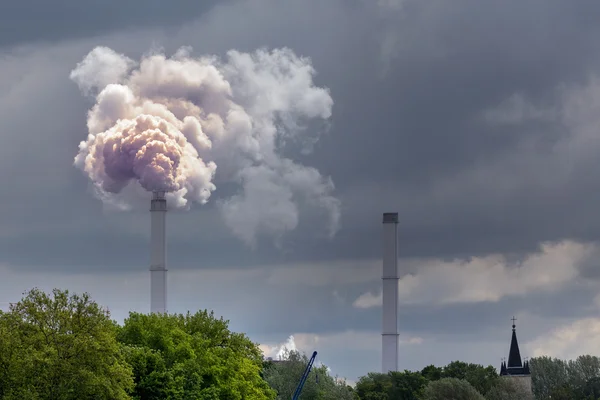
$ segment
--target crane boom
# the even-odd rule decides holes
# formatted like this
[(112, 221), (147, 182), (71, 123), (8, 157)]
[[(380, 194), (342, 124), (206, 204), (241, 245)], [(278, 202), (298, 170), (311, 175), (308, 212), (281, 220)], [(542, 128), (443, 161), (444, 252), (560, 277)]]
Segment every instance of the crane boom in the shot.
[(317, 355), (317, 351), (314, 351), (303, 374), (301, 379), (292, 398), (292, 400), (298, 400), (300, 396), (302, 390), (308, 376), (312, 368), (314, 362)]

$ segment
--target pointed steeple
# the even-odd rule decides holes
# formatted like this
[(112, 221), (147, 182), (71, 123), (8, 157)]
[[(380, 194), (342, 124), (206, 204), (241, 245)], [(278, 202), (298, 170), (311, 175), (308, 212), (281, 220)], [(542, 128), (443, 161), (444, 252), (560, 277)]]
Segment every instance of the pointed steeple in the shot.
[(522, 368), (523, 366), (522, 362), (519, 348), (516, 334), (515, 325), (516, 318), (512, 318), (513, 323), (512, 328), (512, 335), (510, 348), (508, 361), (507, 368)]

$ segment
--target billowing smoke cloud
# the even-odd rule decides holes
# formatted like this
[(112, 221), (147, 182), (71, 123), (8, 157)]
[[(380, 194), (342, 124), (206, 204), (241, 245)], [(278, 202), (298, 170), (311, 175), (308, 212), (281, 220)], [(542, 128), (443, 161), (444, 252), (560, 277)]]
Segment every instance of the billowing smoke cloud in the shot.
[(282, 155), (282, 146), (291, 143), (310, 146), (318, 140), (319, 130), (306, 129), (311, 120), (327, 121), (331, 115), (333, 101), (328, 90), (313, 85), (314, 70), (309, 59), (298, 57), (290, 49), (260, 50), (250, 54), (230, 50), (224, 60), (211, 56), (193, 58), (189, 48), (181, 48), (171, 58), (157, 52), (146, 55), (138, 63), (106, 47), (96, 47), (78, 64), (70, 75), (85, 95), (95, 96), (96, 102), (89, 112), (87, 122), (89, 136), (81, 143), (74, 163), (92, 180), (97, 196), (107, 203), (129, 210), (139, 194), (157, 190), (168, 192), (169, 205), (186, 209), (192, 202), (207, 203), (220, 183), (236, 183), (239, 189), (237, 193), (218, 202), (225, 221), (237, 236), (254, 246), (258, 232), (278, 236), (297, 227), (301, 207), (316, 206), (326, 211), (329, 217), (329, 234), (336, 233), (340, 215), (340, 203), (332, 194), (334, 186), (331, 180), (322, 176), (316, 169), (304, 166)]
[(277, 360), (285, 360), (290, 352), (296, 352), (300, 351), (296, 345), (294, 336), (290, 335), (284, 343), (278, 344), (272, 346), (266, 345), (259, 345), (265, 357), (270, 358)]

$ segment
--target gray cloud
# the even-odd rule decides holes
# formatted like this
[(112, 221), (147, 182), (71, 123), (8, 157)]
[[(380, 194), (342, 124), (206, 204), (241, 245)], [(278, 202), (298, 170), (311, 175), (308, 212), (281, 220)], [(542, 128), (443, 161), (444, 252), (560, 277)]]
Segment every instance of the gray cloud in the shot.
[[(479, 116), (509, 99), (516, 93), (524, 93), (531, 104), (545, 107), (557, 102), (556, 87), (584, 81), (596, 63), (594, 33), (597, 28), (584, 17), (599, 11), (586, 3), (552, 2), (542, 16), (536, 8), (512, 8), (509, 3), (482, 10), (467, 1), (456, 2), (450, 10), (445, 2), (407, 3), (401, 10), (386, 14), (365, 3), (316, 2), (282, 4), (264, 1), (225, 4), (182, 28), (169, 40), (157, 30), (76, 42), (40, 51), (22, 51), (3, 58), (3, 85), (12, 89), (4, 92), (3, 130), (6, 143), (2, 170), (5, 182), (11, 179), (10, 166), (29, 153), (29, 170), (9, 194), (5, 229), (21, 231), (18, 240), (34, 250), (20, 262), (35, 266), (37, 254), (43, 254), (43, 242), (36, 240), (35, 231), (48, 229), (27, 221), (52, 221), (69, 235), (80, 235), (72, 220), (93, 215), (104, 219), (103, 213), (89, 213), (99, 206), (86, 189), (87, 184), (70, 165), (75, 144), (85, 136), (84, 115), (90, 105), (80, 101), (67, 73), (96, 43), (103, 43), (133, 56), (145, 51), (155, 37), (169, 52), (189, 42), (199, 54), (235, 48), (249, 50), (264, 45), (293, 47), (298, 54), (310, 56), (317, 71), (316, 82), (330, 87), (334, 100), (333, 125), (312, 154), (300, 158), (333, 177), (343, 206), (342, 231), (329, 243), (316, 233), (311, 218), (300, 221), (300, 232), (283, 241), (284, 255), (274, 253), (267, 241), (250, 258), (257, 263), (334, 259), (340, 257), (371, 257), (379, 255), (379, 217), (383, 210), (399, 210), (401, 217), (402, 256), (446, 256), (529, 251), (541, 241), (569, 237), (595, 240), (600, 232), (590, 218), (599, 196), (592, 174), (565, 175), (567, 166), (550, 152), (553, 145), (571, 132), (559, 123), (535, 126), (484, 124)], [(386, 74), (380, 75), (382, 51), (377, 45), (387, 33), (400, 38)], [(197, 215), (197, 224), (187, 223), (185, 236), (203, 243), (209, 235), (202, 227), (205, 214)], [(217, 260), (224, 255), (221, 246), (199, 246), (206, 258)], [(230, 258), (248, 259), (248, 251), (227, 243)], [(174, 262), (193, 266), (196, 254), (183, 251)], [(56, 244), (56, 252), (69, 253), (70, 243), (66, 240)], [(30, 119), (17, 116), (28, 109), (36, 109), (37, 118)], [(129, 260), (125, 244), (122, 253), (116, 250), (114, 260)], [(51, 212), (52, 202), (61, 199), (64, 210)], [(499, 26), (510, 24), (512, 30), (486, 29), (493, 23)], [(533, 26), (527, 22), (533, 16), (547, 22)], [(314, 21), (309, 30), (304, 22), (312, 14)], [(26, 195), (31, 205), (15, 200)], [(90, 235), (102, 243), (102, 232)], [(549, 215), (561, 215), (560, 224)], [(44, 169), (50, 176), (33, 173)], [(39, 141), (29, 141), (36, 131)], [(97, 226), (97, 219), (84, 224)], [(18, 67), (25, 60), (27, 68)]]
[(146, 1), (135, 0), (124, 3), (115, 1), (82, 3), (75, 0), (61, 0), (50, 2), (39, 0), (28, 0), (24, 1), (9, 1), (2, 5), (0, 16), (0, 47), (27, 44), (34, 42), (46, 42), (98, 35), (117, 30), (124, 31), (151, 26), (159, 26), (172, 29), (179, 24), (199, 17), (217, 4), (216, 0), (204, 1), (200, 3), (186, 0), (178, 1), (176, 5), (156, 0)]
[[(379, 255), (380, 212), (397, 209), (401, 215), (402, 256), (464, 256), (494, 252), (520, 253), (534, 249), (540, 241), (567, 238), (597, 240), (600, 224), (591, 217), (600, 197), (595, 184), (593, 157), (577, 167), (588, 172), (572, 174), (562, 159), (551, 152), (557, 141), (572, 135), (572, 127), (547, 122), (537, 127), (483, 123), (480, 116), (488, 110), (501, 105), (517, 93), (524, 93), (529, 103), (542, 108), (561, 106), (556, 87), (586, 82), (587, 73), (596, 65), (594, 33), (597, 28), (584, 17), (599, 11), (590, 3), (552, 2), (542, 16), (536, 8), (511, 8), (509, 3), (482, 10), (467, 1), (456, 2), (450, 10), (445, 2), (407, 3), (400, 11), (385, 14), (365, 3), (317, 2), (281, 4), (265, 1), (225, 4), (182, 28), (169, 39), (156, 30), (66, 43), (44, 50), (25, 50), (3, 57), (2, 128), (5, 142), (1, 176), (6, 185), (12, 178), (11, 169), (21, 158), (22, 177), (6, 195), (4, 235), (12, 236), (5, 258), (17, 264), (35, 265), (47, 261), (42, 233), (58, 229), (66, 240), (56, 240), (54, 252), (65, 255), (53, 264), (79, 265), (84, 256), (68, 262), (76, 254), (68, 238), (77, 239), (84, 228), (91, 240), (102, 243), (112, 232), (96, 228), (105, 217), (87, 188), (87, 183), (71, 166), (73, 150), (85, 134), (84, 117), (89, 104), (82, 102), (68, 78), (69, 69), (98, 42), (135, 56), (145, 51), (155, 37), (170, 52), (187, 42), (195, 47), (198, 54), (236, 48), (247, 50), (266, 44), (273, 46), (289, 45), (299, 54), (310, 56), (317, 71), (316, 83), (330, 87), (334, 99), (333, 126), (311, 154), (300, 158), (334, 178), (343, 207), (341, 232), (330, 242), (314, 230), (318, 215), (300, 221), (299, 232), (283, 240), (283, 253), (275, 251), (267, 241), (251, 254), (230, 240), (218, 246), (208, 238), (216, 231), (229, 240), (219, 221), (195, 209), (181, 234), (190, 243), (173, 255), (173, 263), (184, 265), (216, 265), (220, 259), (240, 260), (244, 264), (329, 260), (341, 257), (368, 258)], [(381, 76), (381, 49), (375, 45), (388, 33), (401, 39), (389, 61), (391, 67)], [(116, 245), (109, 265), (129, 265), (144, 257), (127, 255), (134, 247)], [(147, 224), (142, 215), (124, 218), (132, 224)], [(145, 239), (143, 230), (134, 235), (140, 250)], [(511, 30), (487, 29), (492, 24), (511, 26)], [(207, 261), (196, 263), (195, 245)], [(528, 22), (533, 16), (547, 22), (532, 26)], [(36, 118), (22, 117), (27, 110), (36, 110)], [(309, 15), (315, 16), (309, 30), (304, 22)], [(205, 230), (204, 218), (211, 220), (211, 232)], [(20, 248), (33, 249), (24, 256)]]

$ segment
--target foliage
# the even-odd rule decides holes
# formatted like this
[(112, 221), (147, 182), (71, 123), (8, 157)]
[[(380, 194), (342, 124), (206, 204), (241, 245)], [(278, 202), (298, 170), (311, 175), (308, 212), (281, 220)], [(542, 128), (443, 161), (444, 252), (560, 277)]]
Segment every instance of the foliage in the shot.
[(368, 373), (367, 375), (360, 378), (356, 384), (355, 389), (358, 396), (361, 400), (388, 400), (392, 387), (392, 383), (389, 375), (380, 373)]
[[(530, 360), (530, 366), (532, 374), (532, 389), (536, 399), (595, 400), (600, 399), (600, 358), (593, 356), (585, 355), (573, 360), (568, 361), (547, 357), (538, 357)], [(535, 398), (525, 387), (513, 380), (500, 378), (493, 366), (484, 367), (480, 365), (454, 361), (443, 367), (429, 365), (421, 370), (420, 374), (425, 381), (430, 383), (446, 378), (453, 378), (466, 381), (480, 393), (490, 400), (505, 399), (522, 400)], [(389, 374), (383, 374), (371, 373), (359, 379), (356, 388), (356, 392), (360, 399), (370, 400), (407, 399), (419, 398), (420, 394), (417, 384), (412, 391), (407, 383), (414, 372), (405, 371)], [(392, 394), (393, 382), (392, 378), (393, 374), (401, 378), (402, 384), (397, 384), (404, 391)]]
[(421, 372), (421, 375), (427, 379), (427, 381), (440, 380), (443, 376), (443, 368), (437, 367), (433, 365), (428, 365), (430, 366), (426, 366)]
[(200, 399), (239, 400), (267, 400), (275, 398), (275, 394), (262, 377), (263, 361), (260, 349), (244, 335), (230, 332), (227, 322), (205, 311), (190, 315), (143, 315), (132, 312), (122, 327), (110, 320), (109, 313), (92, 301), (88, 294), (71, 295), (66, 291), (54, 290), (50, 296), (34, 288), (7, 312), (0, 312), (0, 398), (4, 400), (75, 400), (167, 399), (176, 400)]
[(371, 373), (359, 379), (356, 386), (356, 391), (360, 399), (371, 400), (402, 399), (412, 400), (420, 398), (428, 382), (436, 381), (445, 378), (453, 378), (466, 381), (481, 393), (486, 393), (498, 381), (498, 374), (492, 366), (484, 367), (480, 365), (455, 361), (442, 368), (430, 365), (419, 372), (406, 371), (402, 372), (391, 372), (387, 374)]
[(598, 399), (600, 396), (600, 359), (594, 356), (584, 355), (574, 360), (566, 361), (555, 358), (545, 357), (537, 357), (530, 360), (530, 365), (532, 376), (532, 389), (537, 399), (560, 399), (579, 400)]
[(491, 366), (485, 367), (481, 365), (471, 363), (467, 363), (459, 361), (453, 361), (442, 369), (442, 378), (454, 378), (468, 381), (479, 393), (485, 394), (498, 382), (498, 374), (495, 368)]
[(213, 312), (201, 311), (195, 314), (177, 315), (156, 314), (146, 315), (131, 312), (118, 333), (117, 338), (124, 346), (124, 355), (133, 368), (135, 386), (132, 398), (141, 400), (162, 399), (171, 399), (258, 400), (275, 398), (274, 392), (261, 377), (262, 363), (262, 355), (257, 345), (251, 342), (245, 335), (229, 332), (227, 321), (215, 318)]
[(457, 378), (441, 378), (443, 379), (429, 382), (424, 391), (423, 400), (485, 400), (483, 396), (470, 384), (466, 380), (462, 380)]
[(522, 382), (507, 378), (500, 378), (485, 396), (487, 400), (533, 400), (534, 398), (531, 392)]
[(532, 391), (537, 399), (547, 399), (554, 394), (557, 395), (556, 391), (564, 391), (564, 388), (568, 386), (568, 374), (567, 363), (560, 359), (544, 356), (530, 359), (530, 365), (532, 381)]
[(405, 372), (390, 372), (389, 375), (391, 382), (391, 386), (389, 392), (389, 398), (393, 399), (416, 400), (420, 398), (428, 382), (426, 378), (419, 372), (403, 371)]
[(360, 378), (356, 385), (356, 393), (360, 399), (371, 400), (404, 399), (402, 400), (415, 400), (419, 399), (428, 381), (420, 372), (402, 371), (404, 372), (391, 372), (387, 374), (375, 373), (370, 373), (366, 376)]
[(115, 337), (115, 324), (110, 320), (108, 312), (101, 309), (87, 294), (70, 296), (68, 291), (54, 290), (51, 296), (37, 289), (33, 289), (19, 302), (11, 306), (8, 312), (0, 314), (0, 370), (0, 397), (4, 399), (114, 399), (129, 399), (128, 392), (132, 387), (131, 367), (124, 360)]
[[(489, 400), (501, 400), (505, 399), (516, 400), (534, 399), (545, 400), (549, 399), (580, 400), (600, 400), (600, 358), (588, 355), (583, 355), (574, 360), (567, 361), (548, 357), (538, 357), (530, 360), (532, 387), (533, 395), (523, 382), (499, 377), (496, 371), (492, 366), (484, 367), (480, 365), (456, 361), (450, 363), (444, 367), (439, 367), (432, 365), (427, 366), (420, 371), (420, 375), (428, 384), (424, 394), (420, 394), (419, 385), (415, 385), (411, 390), (409, 383), (416, 373), (408, 371), (386, 374), (370, 373), (360, 378), (356, 386), (356, 393), (361, 400), (373, 400), (408, 399), (431, 396), (433, 388), (441, 389), (433, 383), (450, 378), (457, 379), (468, 383), (478, 392)], [(392, 394), (394, 374), (404, 383), (396, 385), (404, 390)], [(445, 383), (443, 387), (447, 388), (451, 384)], [(455, 379), (453, 385), (460, 385)]]
[(578, 399), (592, 399), (594, 400), (600, 398), (600, 358), (595, 356), (583, 355), (574, 360), (569, 360), (567, 370), (568, 368), (569, 381), (574, 393), (574, 397)]
[[(283, 399), (287, 400), (292, 397), (309, 361), (307, 356), (296, 351), (286, 351), (281, 360), (273, 362), (269, 362), (264, 372), (265, 379), (269, 384), (277, 393), (277, 399)], [(303, 388), (301, 398), (304, 400), (350, 400), (356, 398), (354, 391), (345, 381), (329, 375), (327, 367), (323, 365), (314, 365), (307, 379)]]

